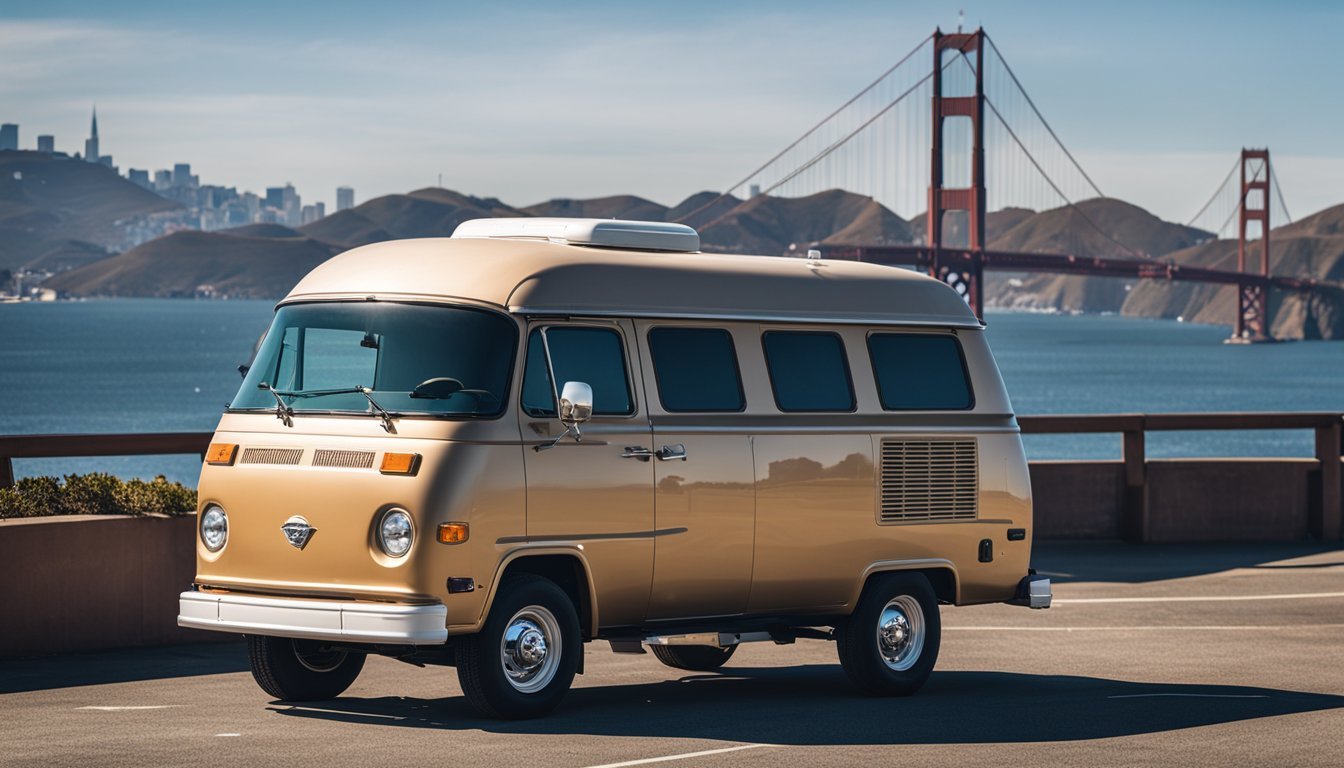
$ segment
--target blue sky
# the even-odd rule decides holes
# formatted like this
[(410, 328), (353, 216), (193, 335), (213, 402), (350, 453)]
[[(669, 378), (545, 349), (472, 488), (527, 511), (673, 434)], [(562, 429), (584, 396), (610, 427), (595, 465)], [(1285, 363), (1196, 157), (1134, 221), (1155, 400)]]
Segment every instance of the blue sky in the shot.
[(1336, 49), (1344, 24), (1344, 5), (1336, 3), (822, 2), (532, 3), (286, 3), (78, 2), (5, 0), (0, 13), (0, 121), (20, 123), (23, 146), (32, 146), (38, 133), (55, 133), (59, 150), (81, 150), (91, 103), (98, 102), (103, 146), (121, 167), (159, 168), (190, 161), (203, 180), (253, 190), (292, 180), (307, 200), (333, 202), (336, 185), (354, 185), (359, 199), (436, 184), (523, 205), (556, 196), (582, 197), (630, 191), (670, 205), (692, 192), (731, 184), (868, 82), (933, 30), (954, 28), (961, 8), (969, 26), (983, 23), (1056, 130), (1104, 190), (1172, 219), (1187, 219), (1213, 190), (1241, 146), (1271, 146), (1289, 207), (1298, 216), (1344, 200), (1344, 101), (1338, 98), (1344, 66)]

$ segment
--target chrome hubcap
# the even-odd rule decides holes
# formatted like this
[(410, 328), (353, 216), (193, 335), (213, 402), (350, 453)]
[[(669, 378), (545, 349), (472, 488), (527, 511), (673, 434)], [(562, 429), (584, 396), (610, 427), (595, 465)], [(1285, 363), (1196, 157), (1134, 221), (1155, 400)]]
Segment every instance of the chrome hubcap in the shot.
[(877, 626), (878, 650), (885, 664), (894, 671), (904, 671), (913, 667), (921, 655), (925, 637), (925, 624), (922, 610), (918, 602), (913, 597), (902, 595), (890, 600), (880, 614)]
[(558, 621), (549, 610), (541, 606), (529, 606), (517, 612), (507, 624), (501, 642), (501, 661), (506, 678), (515, 689), (525, 693), (531, 693), (546, 688), (557, 672), (561, 649)]

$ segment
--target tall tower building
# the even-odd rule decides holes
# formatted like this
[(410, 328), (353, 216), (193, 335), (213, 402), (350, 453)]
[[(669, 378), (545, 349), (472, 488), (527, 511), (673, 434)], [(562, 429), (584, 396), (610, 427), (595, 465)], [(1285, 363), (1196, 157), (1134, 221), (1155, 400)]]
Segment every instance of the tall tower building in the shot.
[(93, 110), (90, 136), (85, 142), (85, 148), (84, 159), (88, 162), (100, 162), (100, 157), (99, 142), (97, 125), (96, 110), (96, 105)]
[(16, 124), (6, 124), (0, 125), (0, 150), (18, 150), (18, 132), (19, 126)]
[(336, 210), (341, 211), (354, 207), (354, 190), (350, 187), (343, 186), (336, 189)]
[(37, 150), (42, 153), (49, 154), (55, 153), (54, 135), (39, 135), (37, 138)]

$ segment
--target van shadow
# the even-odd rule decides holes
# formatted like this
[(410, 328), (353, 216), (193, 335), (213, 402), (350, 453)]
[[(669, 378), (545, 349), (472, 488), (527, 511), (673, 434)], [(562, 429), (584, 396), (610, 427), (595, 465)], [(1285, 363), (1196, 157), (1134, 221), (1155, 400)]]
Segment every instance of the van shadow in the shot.
[(284, 716), (393, 727), (470, 730), (518, 734), (570, 734), (688, 738), (802, 746), (831, 745), (952, 744), (1086, 740), (1168, 731), (1290, 714), (1344, 708), (1344, 697), (1251, 687), (1139, 683), (1086, 677), (990, 672), (935, 672), (921, 693), (907, 698), (872, 698), (858, 695), (837, 667), (825, 664), (788, 668), (729, 668), (722, 674), (696, 675), (655, 683), (572, 689), (555, 714), (541, 720), (506, 722), (480, 719), (460, 696), (434, 700), (396, 697), (345, 698), (310, 706), (273, 705), (272, 710)]
[(1252, 569), (1264, 571), (1291, 570), (1304, 574), (1344, 565), (1344, 553), (1337, 544), (1312, 542), (1210, 543), (1188, 544), (1131, 544), (1115, 541), (1075, 541), (1041, 540), (1032, 543), (1032, 566), (1056, 583), (1083, 582), (1121, 583), (1131, 584), (1176, 579), (1240, 569)]

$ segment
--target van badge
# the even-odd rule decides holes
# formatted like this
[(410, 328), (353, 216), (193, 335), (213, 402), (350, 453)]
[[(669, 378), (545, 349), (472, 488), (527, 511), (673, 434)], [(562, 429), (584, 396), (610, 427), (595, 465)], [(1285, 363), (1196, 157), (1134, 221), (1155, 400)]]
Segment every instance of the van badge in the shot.
[(280, 527), (289, 544), (300, 550), (304, 548), (315, 532), (315, 528), (309, 525), (307, 520), (301, 516), (292, 516)]

